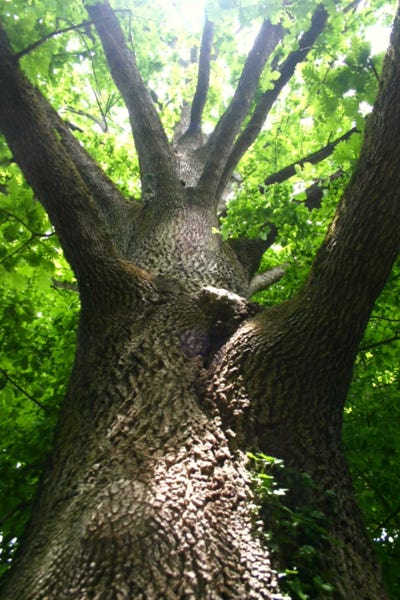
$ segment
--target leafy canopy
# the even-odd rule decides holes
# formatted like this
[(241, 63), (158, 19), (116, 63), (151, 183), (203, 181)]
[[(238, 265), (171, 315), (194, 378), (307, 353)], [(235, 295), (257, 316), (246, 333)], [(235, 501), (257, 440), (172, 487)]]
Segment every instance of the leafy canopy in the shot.
[[(274, 245), (264, 255), (262, 269), (287, 264), (286, 276), (277, 284), (254, 299), (269, 306), (293, 295), (305, 277), (357, 160), (366, 116), (375, 100), (383, 52), (378, 37), (384, 34), (392, 18), (393, 3), (380, 0), (359, 3), (324, 1), (331, 21), (276, 103), (258, 139), (240, 163), (230, 199), (220, 223), (223, 237), (265, 238), (274, 226), (278, 233)], [(0, 380), (0, 572), (7, 569), (26, 520), (51, 437), (73, 357), (79, 301), (72, 276), (48, 219), (18, 170), (4, 141), (0, 138), (0, 285), (1, 291)], [(0, 16), (16, 52), (21, 52), (23, 69), (75, 131), (77, 137), (129, 199), (140, 194), (137, 160), (123, 104), (111, 80), (99, 42), (80, 0), (4, 0), (0, 7)], [(358, 356), (345, 416), (345, 441), (359, 500), (394, 596), (400, 592), (396, 563), (400, 557), (399, 539), (400, 519), (398, 468), (400, 449), (398, 434), (400, 374), (396, 354), (400, 337), (399, 270), (397, 266), (376, 306)], [(183, 103), (192, 99), (195, 88), (200, 37), (200, 3), (168, 0), (114, 0), (113, 5), (118, 13), (128, 40), (134, 44), (139, 67), (160, 112), (168, 135), (172, 137)], [(203, 127), (210, 132), (234, 91), (244, 60), (262, 18), (281, 20), (290, 33), (276, 52), (275, 65), (296, 47), (301, 33), (306, 30), (317, 1), (210, 0), (206, 8), (208, 18), (216, 23), (210, 88)], [(290, 178), (267, 184), (273, 175), (354, 129), (358, 130), (336, 146), (323, 161), (299, 163)], [(266, 68), (260, 83), (260, 93), (272, 87), (278, 72)], [(313, 185), (320, 193), (311, 211), (308, 200)]]

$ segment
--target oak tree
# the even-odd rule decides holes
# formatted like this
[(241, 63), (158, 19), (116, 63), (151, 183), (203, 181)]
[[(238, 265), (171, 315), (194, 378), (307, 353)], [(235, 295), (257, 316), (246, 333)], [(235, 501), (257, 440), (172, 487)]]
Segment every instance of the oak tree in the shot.
[[(354, 43), (351, 69), (332, 42), (332, 30), (343, 35), (360, 16), (360, 2), (327, 2), (258, 4), (240, 5), (242, 23), (254, 16), (261, 24), (246, 58), (230, 64), (231, 97), (221, 87), (218, 102), (209, 80), (223, 50), (216, 9), (210, 4), (199, 49), (184, 63), (174, 52), (178, 41), (166, 30), (159, 44), (170, 53), (170, 78), (175, 78), (174, 63), (181, 61), (182, 90), (177, 99), (162, 100), (165, 71), (157, 82), (141, 52), (154, 56), (153, 73), (157, 71), (157, 53), (146, 47), (146, 31), (135, 31), (133, 50), (130, 14), (116, 2), (85, 2), (49, 33), (43, 16), (34, 25), (44, 33), (21, 46), (9, 12), (4, 11), (0, 35), (0, 129), (8, 146), (11, 168), (19, 168), (49, 217), (79, 287), (80, 309), (75, 360), (58, 418), (54, 442), (27, 527), (3, 590), (3, 599), (94, 598), (283, 598), (278, 572), (293, 553), (293, 541), (277, 537), (279, 548), (272, 549), (262, 532), (274, 513), (273, 503), (260, 500), (248, 469), (250, 451), (256, 464), (269, 456), (286, 467), (275, 471), (278, 483), (286, 487), (287, 510), (305, 506), (321, 536), (312, 598), (385, 598), (381, 575), (358, 508), (342, 444), (342, 419), (357, 352), (374, 306), (390, 274), (399, 250), (400, 21), (397, 13), (373, 112), (367, 119), (348, 110), (359, 88), (375, 89), (378, 73), (364, 46)], [(293, 193), (284, 205), (307, 221), (321, 218), (324, 189), (333, 189), (338, 181), (341, 199), (308, 273), (294, 294), (280, 302), (265, 302), (265, 290), (290, 270), (285, 261), (265, 269), (266, 250), (290, 234), (291, 223), (284, 225), (273, 211), (281, 197)], [(97, 94), (98, 117), (76, 106), (67, 116), (39, 76), (31, 77), (29, 60), (49, 41), (71, 54), (78, 38), (80, 61), (92, 61), (95, 76), (106, 64), (119, 95), (109, 96), (106, 104)], [(333, 111), (311, 116), (317, 127), (291, 157), (258, 181), (253, 197), (246, 186), (252, 166), (245, 159), (255, 146), (269, 156), (268, 119), (284, 100), (290, 82), (294, 90), (303, 77), (313, 81), (312, 91), (326, 107), (337, 98)], [(121, 97), (126, 108), (138, 158), (126, 155), (131, 183), (115, 181), (104, 150), (96, 162), (79, 123), (93, 121), (106, 141), (109, 113), (122, 123)], [(335, 153), (346, 152), (354, 139), (364, 141), (353, 173), (329, 165), (317, 177), (312, 167)], [(247, 196), (259, 220), (241, 231)], [(295, 176), (313, 184), (296, 195), (295, 186), (278, 187)], [(85, 78), (85, 68), (77, 66), (68, 76)], [(350, 89), (346, 80), (338, 106), (348, 68), (354, 75)], [(61, 36), (70, 32), (76, 35), (68, 45)], [(58, 64), (51, 64), (52, 77), (57, 78)], [(5, 381), (16, 381), (2, 368)], [(344, 113), (340, 128), (334, 115)]]

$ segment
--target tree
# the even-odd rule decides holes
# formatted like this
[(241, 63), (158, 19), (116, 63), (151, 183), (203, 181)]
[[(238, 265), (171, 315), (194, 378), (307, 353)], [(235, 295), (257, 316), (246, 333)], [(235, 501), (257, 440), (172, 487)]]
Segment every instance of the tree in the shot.
[[(304, 505), (317, 520), (323, 543), (318, 567), (323, 579), (314, 597), (380, 598), (385, 596), (379, 571), (359, 512), (341, 442), (343, 409), (358, 348), (375, 303), (393, 267), (399, 249), (398, 162), (400, 132), (399, 73), (400, 27), (397, 14), (374, 111), (369, 118), (359, 159), (305, 282), (289, 300), (263, 308), (249, 298), (284, 274), (284, 264), (266, 273), (257, 273), (265, 251), (276, 238), (280, 225), (267, 213), (258, 238), (227, 240), (217, 232), (226, 209), (224, 199), (238, 163), (261, 134), (264, 122), (288, 81), (295, 81), (296, 68), (326, 43), (333, 50), (328, 31), (343, 32), (351, 19), (358, 19), (358, 1), (346, 5), (307, 3), (300, 9), (283, 2), (268, 14), (256, 4), (252, 8), (265, 17), (241, 71), (233, 64), (232, 76), (238, 76), (234, 94), (209, 136), (203, 135), (202, 124), (209, 86), (213, 30), (212, 20), (206, 20), (199, 56), (197, 85), (190, 105), (184, 97), (180, 122), (170, 142), (155, 106), (160, 100), (146, 86), (117, 15), (108, 2), (86, 4), (83, 20), (56, 30), (80, 30), (87, 46), (86, 56), (97, 55), (99, 38), (110, 72), (128, 110), (138, 158), (141, 187), (141, 200), (127, 199), (71, 131), (71, 123), (63, 119), (20, 66), (39, 45), (32, 42), (19, 49), (6, 13), (0, 35), (0, 127), (14, 160), (46, 210), (78, 282), (81, 306), (76, 354), (51, 453), (29, 523), (3, 591), (3, 598), (280, 598), (279, 583), (268, 546), (263, 541), (260, 514), (268, 521), (271, 507), (257, 511), (247, 465), (247, 451), (282, 458), (293, 483), (287, 494), (289, 506)], [(259, 181), (259, 193), (327, 156), (354, 134), (354, 124), (334, 137), (269, 178)], [(343, 175), (337, 171), (317, 182), (319, 187), (333, 185)], [(284, 562), (291, 543), (282, 543), (275, 559)], [(308, 193), (303, 211), (322, 202)], [(331, 84), (341, 86), (345, 73), (339, 67)], [(107, 130), (107, 111), (101, 110), (100, 126)]]

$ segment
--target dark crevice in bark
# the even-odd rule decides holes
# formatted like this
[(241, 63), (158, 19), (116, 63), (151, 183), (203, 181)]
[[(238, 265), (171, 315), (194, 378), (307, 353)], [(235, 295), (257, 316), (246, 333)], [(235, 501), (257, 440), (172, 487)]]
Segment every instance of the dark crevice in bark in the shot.
[(204, 366), (207, 368), (213, 361), (217, 353), (235, 332), (243, 321), (256, 314), (261, 308), (257, 305), (250, 302), (244, 298), (226, 290), (209, 286), (202, 289), (198, 294), (196, 298), (200, 308), (209, 320), (209, 339)]

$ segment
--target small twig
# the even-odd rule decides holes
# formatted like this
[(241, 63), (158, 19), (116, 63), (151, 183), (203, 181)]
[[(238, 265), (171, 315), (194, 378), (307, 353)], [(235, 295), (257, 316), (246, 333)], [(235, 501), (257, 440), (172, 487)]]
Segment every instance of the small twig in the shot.
[(362, 346), (358, 349), (361, 351), (367, 351), (374, 348), (388, 344), (393, 342), (400, 341), (400, 336), (392, 336), (394, 337), (390, 338), (364, 346)]
[(396, 322), (396, 323), (400, 322), (400, 319), (395, 319), (382, 316), (378, 315), (372, 315), (371, 320), (381, 320), (389, 322)]
[(36, 232), (30, 229), (30, 227), (23, 221), (20, 218), (13, 214), (2, 208), (0, 208), (0, 212), (1, 212), (9, 217), (14, 219), (20, 223), (25, 228), (30, 232), (33, 237), (37, 237), (48, 238), (55, 235), (55, 232), (47, 233), (42, 233)]
[[(96, 69), (92, 53), (89, 52), (89, 58), (91, 63), (92, 71), (96, 89), (92, 86), (91, 86), (94, 94), (95, 100), (101, 115), (102, 119), (102, 126), (98, 123), (103, 133), (108, 131), (108, 127), (105, 113), (102, 106), (99, 95), (100, 88), (97, 76)], [(82, 40), (88, 51), (89, 47), (83, 36)]]
[[(102, 120), (99, 119), (84, 111), (77, 109), (74, 108), (70, 106), (67, 106), (67, 110), (72, 113), (78, 115), (83, 116), (92, 121), (99, 126), (102, 132), (104, 133), (107, 131), (107, 127), (105, 121), (105, 117), (102, 110), (100, 109), (102, 113)], [(97, 100), (97, 94), (95, 90), (93, 90), (95, 94), (96, 98), (96, 102)]]
[(4, 376), (6, 380), (22, 393), (30, 400), (34, 403), (41, 409), (47, 413), (49, 412), (48, 410), (42, 403), (37, 400), (28, 392), (23, 388), (11, 377), (9, 375), (7, 372), (0, 368), (0, 373)]
[(378, 72), (374, 62), (372, 58), (370, 58), (368, 62), (368, 63), (370, 66), (375, 77), (378, 82), (380, 81), (380, 76)]
[(86, 30), (87, 27), (93, 23), (90, 21), (83, 21), (82, 23), (64, 28), (58, 29), (50, 33), (18, 52), (14, 55), (16, 60), (21, 60), (19, 59), (28, 54), (49, 40), (56, 36), (67, 32), (84, 28)]
[(35, 235), (31, 235), (31, 237), (23, 244), (17, 248), (12, 252), (4, 257), (0, 262), (0, 264), (4, 264), (4, 263), (26, 247), (35, 239)]

